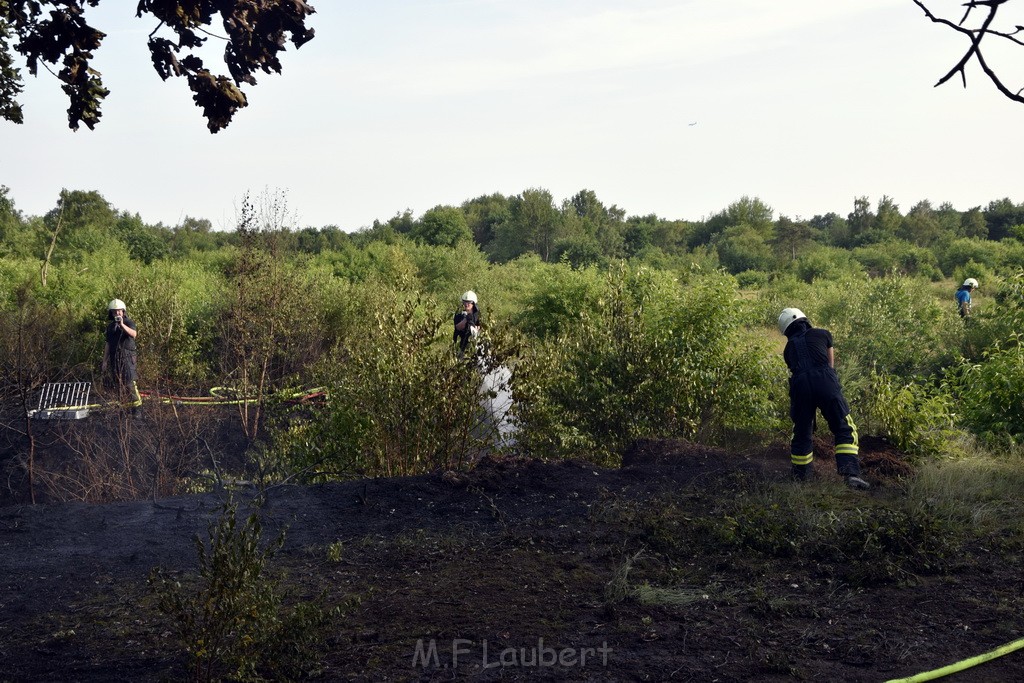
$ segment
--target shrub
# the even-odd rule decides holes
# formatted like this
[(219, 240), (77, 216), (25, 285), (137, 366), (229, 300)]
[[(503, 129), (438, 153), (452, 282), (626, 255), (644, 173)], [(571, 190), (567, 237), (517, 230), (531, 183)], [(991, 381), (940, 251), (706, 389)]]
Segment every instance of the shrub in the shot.
[[(976, 238), (960, 238), (952, 241), (944, 247), (936, 249), (938, 253), (938, 262), (943, 272), (955, 277), (956, 273), (972, 268), (982, 267), (986, 273), (997, 267), (1003, 260), (1004, 245), (999, 242)], [(965, 276), (979, 277), (973, 272)], [(963, 278), (958, 281), (962, 282)]]
[(574, 269), (566, 264), (544, 266), (536, 269), (534, 278), (528, 287), (523, 309), (512, 322), (526, 334), (539, 338), (544, 338), (578, 326), (580, 318), (599, 308), (601, 298), (604, 294), (604, 284), (601, 272), (595, 268)]
[(228, 501), (219, 517), (208, 529), (209, 545), (197, 536), (195, 540), (199, 562), (197, 580), (183, 584), (158, 567), (149, 577), (149, 585), (156, 597), (159, 610), (173, 620), (176, 635), (191, 659), (190, 679), (196, 681), (221, 680), (224, 676), (243, 681), (292, 679), (317, 671), (325, 626), (333, 613), (305, 601), (287, 610), (283, 609), (278, 579), (267, 575), (268, 563), (284, 542), (284, 531), (270, 545), (263, 545), (259, 514), (251, 514), (240, 527), (237, 523), (237, 504)]
[(394, 476), (466, 466), (485, 447), (493, 446), (498, 435), (481, 409), (481, 373), (491, 369), (491, 364), (478, 365), (470, 350), (465, 359), (457, 354), (450, 335), (450, 320), (434, 301), (417, 294), (374, 287), (352, 292), (366, 298), (367, 315), (358, 329), (348, 331), (330, 357), (319, 366), (329, 388), (329, 402), (313, 421), (295, 423), (276, 436), (279, 456), (288, 460), (292, 468), (309, 470), (314, 476), (349, 476), (355, 474)]
[(1019, 333), (1013, 333), (1008, 340), (985, 351), (979, 363), (964, 361), (950, 373), (951, 382), (957, 398), (957, 409), (964, 425), (986, 440), (994, 444), (1005, 437), (1017, 443), (1024, 435), (1024, 404), (1021, 400), (1021, 388), (1024, 384), (1024, 339)]
[(806, 283), (812, 283), (816, 280), (823, 279), (836, 279), (842, 277), (855, 277), (864, 273), (864, 269), (848, 250), (829, 247), (821, 247), (797, 258), (792, 267), (797, 276)]
[(815, 325), (829, 328), (835, 336), (837, 348), (837, 367), (848, 358), (857, 360), (864, 371), (874, 367), (881, 371), (898, 376), (931, 375), (953, 362), (963, 328), (950, 305), (936, 301), (920, 279), (900, 276), (869, 279), (849, 279), (819, 283), (814, 292), (817, 302), (811, 301), (804, 310)]
[(859, 406), (864, 419), (864, 427), (874, 427), (874, 432), (887, 436), (900, 450), (911, 455), (926, 456), (938, 455), (948, 451), (950, 444), (960, 435), (954, 425), (954, 400), (944, 387), (939, 387), (919, 378), (911, 382), (904, 382), (884, 373), (872, 371), (870, 375), (870, 386)]
[(748, 270), (737, 274), (735, 277), (740, 287), (744, 289), (756, 289), (764, 286), (768, 280), (768, 273), (756, 270)]
[(578, 322), (536, 348), (516, 365), (513, 380), (516, 414), (521, 423), (520, 439), (527, 450), (537, 454), (582, 454), (606, 462), (626, 444), (640, 436), (667, 436), (713, 441), (731, 430), (769, 430), (779, 426), (780, 387), (785, 387), (782, 365), (769, 351), (764, 335), (750, 335), (742, 328), (745, 320), (733, 279), (720, 274), (700, 275), (683, 288), (664, 274), (620, 268), (607, 275), (596, 310), (583, 312)]
[(861, 263), (868, 272), (875, 276), (886, 274), (917, 275), (936, 281), (942, 277), (935, 255), (930, 249), (916, 246), (902, 240), (890, 240), (885, 242), (855, 248), (852, 253), (854, 259)]

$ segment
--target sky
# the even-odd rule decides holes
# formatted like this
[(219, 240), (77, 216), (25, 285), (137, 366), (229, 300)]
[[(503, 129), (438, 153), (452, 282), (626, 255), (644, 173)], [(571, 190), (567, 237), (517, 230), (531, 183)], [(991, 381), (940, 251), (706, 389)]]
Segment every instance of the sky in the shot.
[[(416, 218), (431, 208), (494, 193), (512, 196), (534, 187), (550, 191), (557, 205), (585, 188), (631, 215), (690, 220), (708, 218), (745, 196), (759, 198), (779, 216), (808, 219), (829, 212), (848, 215), (856, 197), (891, 197), (905, 214), (922, 199), (964, 210), (1004, 198), (1024, 202), (1019, 146), (1024, 135), (1024, 107), (1000, 95), (975, 64), (969, 68), (967, 89), (957, 79), (933, 88), (965, 51), (965, 38), (928, 20), (911, 0), (860, 0), (853, 2), (730, 0), (312, 0), (314, 41), (282, 54), (283, 73), (258, 76), (258, 86), (245, 88), (249, 101), (226, 130), (211, 135), (182, 78), (161, 82), (151, 64), (145, 41), (157, 22), (135, 17), (135, 3), (107, 1), (85, 13), (90, 23), (108, 34), (94, 62), (110, 92), (97, 129), (68, 130), (61, 84), (48, 73), (25, 77), (23, 126), (0, 120), (0, 182), (26, 217), (54, 209), (61, 189), (98, 191), (116, 210), (139, 214), (146, 223), (176, 226), (187, 217), (209, 219), (216, 229), (233, 230), (244, 198), (284, 194), (295, 227), (332, 225), (351, 232), (410, 209)], [(1020, 64), (1019, 54), (992, 55), (993, 66)], [(957, 15), (961, 2), (935, 1)]]

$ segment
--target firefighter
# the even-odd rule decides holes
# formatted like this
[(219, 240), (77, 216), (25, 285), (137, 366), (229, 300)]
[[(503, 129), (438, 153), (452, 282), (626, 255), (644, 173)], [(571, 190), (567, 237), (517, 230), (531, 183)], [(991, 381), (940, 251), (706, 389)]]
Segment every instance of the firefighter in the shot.
[(956, 292), (955, 297), (959, 314), (962, 318), (966, 318), (970, 316), (972, 303), (971, 294), (979, 285), (978, 281), (974, 278), (967, 278)]
[(479, 309), (477, 305), (478, 300), (476, 293), (471, 290), (463, 294), (461, 300), (461, 309), (455, 314), (454, 319), (453, 341), (458, 344), (460, 352), (464, 354), (471, 338), (476, 337), (479, 333), (481, 318)]
[(102, 362), (102, 370), (109, 385), (116, 389), (122, 400), (127, 396), (134, 415), (141, 415), (142, 400), (137, 387), (137, 347), (136, 343), (137, 329), (135, 322), (126, 316), (126, 304), (117, 298), (108, 303), (108, 323), (105, 333), (106, 345)]
[(785, 308), (778, 318), (778, 328), (788, 339), (783, 356), (792, 374), (789, 381), (790, 414), (794, 424), (791, 452), (792, 472), (794, 479), (805, 480), (813, 476), (813, 446), (812, 439), (817, 411), (821, 410), (835, 439), (835, 454), (837, 470), (849, 486), (856, 489), (867, 489), (871, 486), (861, 476), (858, 454), (858, 433), (842, 391), (839, 379), (834, 367), (833, 337), (828, 330), (812, 327), (804, 313), (796, 308)]

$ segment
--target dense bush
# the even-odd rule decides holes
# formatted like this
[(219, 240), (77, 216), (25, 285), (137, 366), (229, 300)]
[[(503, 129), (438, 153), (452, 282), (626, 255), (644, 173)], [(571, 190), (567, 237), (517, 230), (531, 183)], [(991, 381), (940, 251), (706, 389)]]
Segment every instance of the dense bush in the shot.
[(937, 386), (933, 383), (919, 378), (911, 382), (902, 382), (887, 374), (872, 371), (868, 390), (857, 406), (863, 418), (862, 431), (866, 426), (874, 433), (885, 434), (902, 452), (918, 456), (932, 456), (945, 453), (950, 445), (961, 435), (956, 428), (956, 411), (953, 399), (944, 385)]
[(957, 410), (964, 424), (975, 433), (996, 444), (1004, 437), (1019, 443), (1024, 434), (1024, 403), (1021, 399), (1021, 389), (1024, 385), (1024, 338), (1018, 333), (1013, 333), (1006, 341), (986, 350), (978, 364), (966, 361), (952, 374), (953, 391), (957, 399)]
[[(713, 441), (732, 430), (771, 431), (779, 427), (783, 365), (771, 355), (762, 335), (748, 335), (744, 329), (744, 310), (731, 277), (704, 274), (682, 284), (662, 273), (618, 268), (606, 274), (595, 310), (584, 310), (574, 324), (559, 331), (517, 364), (513, 383), (524, 448), (535, 454), (590, 453), (604, 461), (614, 457), (626, 443), (639, 436), (672, 436)], [(555, 291), (551, 293), (553, 301), (567, 300)]]
[(853, 258), (863, 265), (866, 271), (874, 276), (887, 274), (918, 275), (935, 281), (942, 277), (935, 254), (927, 248), (915, 246), (902, 240), (889, 240), (885, 242), (856, 248), (852, 251)]
[(799, 257), (794, 262), (792, 268), (800, 279), (808, 283), (812, 283), (817, 280), (838, 279), (842, 278), (849, 279), (853, 276), (863, 275), (864, 271), (863, 267), (848, 250), (831, 247), (819, 247)]
[(312, 419), (295, 421), (277, 435), (277, 451), (293, 470), (307, 470), (310, 476), (399, 475), (465, 467), (498, 437), (481, 410), (481, 370), (471, 353), (462, 358), (452, 344), (447, 316), (432, 299), (381, 286), (350, 291), (350, 296), (363, 296), (368, 311), (357, 327), (347, 330), (330, 356), (317, 365), (330, 394), (329, 404)]
[(932, 374), (952, 363), (958, 349), (962, 326), (952, 304), (937, 302), (921, 284), (920, 280), (904, 276), (889, 276), (880, 278), (848, 279), (823, 282), (815, 288), (814, 298), (805, 309), (814, 324), (829, 328), (835, 336), (838, 349), (836, 358), (855, 359), (865, 370), (875, 367), (882, 371), (904, 377)]

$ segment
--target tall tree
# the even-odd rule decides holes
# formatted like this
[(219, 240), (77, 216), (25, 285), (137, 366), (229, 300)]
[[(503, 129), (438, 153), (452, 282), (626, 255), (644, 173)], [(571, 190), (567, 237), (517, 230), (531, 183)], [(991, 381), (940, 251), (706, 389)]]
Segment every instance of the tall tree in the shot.
[(10, 49), (9, 42), (10, 35), (9, 28), (3, 17), (4, 2), (0, 2), (0, 118), (16, 123), (23, 123), (23, 111), (17, 100), (23, 88), (19, 71), (15, 65)]
[(413, 228), (411, 235), (414, 239), (431, 245), (453, 247), (457, 246), (460, 242), (472, 240), (472, 233), (460, 208), (448, 206), (438, 206), (426, 212)]
[(45, 215), (43, 221), (50, 236), (59, 234), (59, 246), (63, 247), (62, 255), (67, 255), (68, 251), (97, 251), (112, 235), (112, 230), (117, 220), (118, 213), (99, 192), (63, 189), (60, 194), (56, 207)]
[(771, 249), (765, 239), (759, 231), (747, 224), (741, 224), (727, 229), (716, 241), (716, 245), (721, 263), (730, 272), (734, 274), (749, 270), (769, 271), (772, 267), (773, 259)]
[(496, 255), (504, 261), (531, 251), (538, 254), (545, 261), (551, 261), (555, 244), (562, 236), (562, 222), (561, 217), (553, 202), (553, 197), (549, 191), (538, 188), (531, 188), (510, 199), (510, 218), (498, 228), (496, 239)]
[(874, 215), (871, 211), (871, 206), (870, 201), (865, 195), (854, 199), (854, 211), (847, 216), (847, 223), (849, 227), (850, 244), (844, 246), (852, 246), (865, 243), (869, 239), (871, 229), (874, 223)]
[(510, 213), (508, 198), (498, 192), (490, 195), (483, 195), (467, 201), (462, 204), (461, 208), (468, 224), (473, 234), (473, 239), (479, 247), (489, 253), (493, 248), (493, 242), (495, 238), (497, 226), (509, 219)]
[(985, 210), (984, 214), (988, 230), (989, 239), (1000, 240), (1012, 235), (1011, 228), (1017, 225), (1024, 224), (1024, 205), (1017, 206), (1008, 197), (999, 200), (991, 201)]
[(9, 197), (10, 189), (6, 186), (0, 184), (0, 245), (5, 244), (12, 236), (17, 227), (21, 225), (21, 216), (15, 208), (14, 201)]
[[(570, 234), (579, 234), (595, 240), (599, 244), (603, 255), (612, 258), (619, 258), (625, 255), (625, 245), (623, 233), (624, 211), (615, 206), (608, 208), (598, 199), (595, 192), (585, 188), (563, 203), (562, 211), (565, 223), (566, 232)], [(577, 226), (574, 231), (570, 226)]]
[(939, 222), (941, 231), (953, 235), (960, 236), (963, 234), (961, 213), (955, 209), (951, 203), (947, 201), (940, 204), (938, 208), (934, 210), (934, 217)]
[(896, 237), (900, 229), (903, 219), (899, 207), (893, 199), (886, 194), (878, 201), (874, 225), (874, 237), (871, 241), (880, 242)]
[[(237, 110), (248, 105), (240, 85), (256, 85), (256, 71), (281, 73), (280, 55), (289, 39), (298, 48), (313, 38), (315, 32), (304, 23), (316, 10), (302, 0), (139, 0), (135, 16), (148, 17), (157, 22), (147, 40), (155, 71), (165, 80), (172, 76), (186, 78), (196, 104), (202, 109), (210, 131), (215, 133), (227, 126)], [(102, 102), (110, 92), (104, 87), (100, 72), (91, 67), (94, 53), (107, 35), (85, 20), (86, 7), (96, 7), (101, 0), (0, 0), (0, 117), (20, 124), (23, 115), (17, 99), (21, 89), (20, 72), (14, 68), (9, 37), (18, 37), (12, 49), (24, 58), (29, 71), (35, 77), (40, 64), (49, 72), (55, 72), (69, 101), (68, 115), (69, 127), (76, 131), (83, 122), (91, 130), (100, 121)], [(223, 60), (230, 76), (213, 74), (196, 53), (215, 34), (217, 19), (226, 37)], [(174, 39), (157, 34), (166, 28)]]
[(961, 220), (963, 234), (968, 237), (987, 238), (989, 233), (985, 216), (980, 207), (973, 207), (964, 213)]
[(822, 215), (816, 215), (809, 221), (809, 225), (820, 233), (824, 242), (830, 245), (840, 247), (847, 247), (851, 245), (851, 239), (850, 228), (847, 220), (833, 212)]
[(785, 216), (780, 216), (776, 222), (774, 232), (775, 236), (771, 243), (777, 252), (792, 261), (796, 259), (799, 251), (813, 240), (814, 230), (806, 221), (794, 221)]
[(937, 242), (943, 233), (942, 226), (931, 206), (930, 202), (923, 200), (914, 206), (903, 220), (898, 234), (902, 239), (920, 246), (930, 246)]
[(758, 233), (764, 239), (771, 239), (774, 224), (773, 219), (773, 209), (757, 197), (752, 198), (745, 195), (739, 200), (730, 205), (726, 210), (729, 226), (748, 225)]

